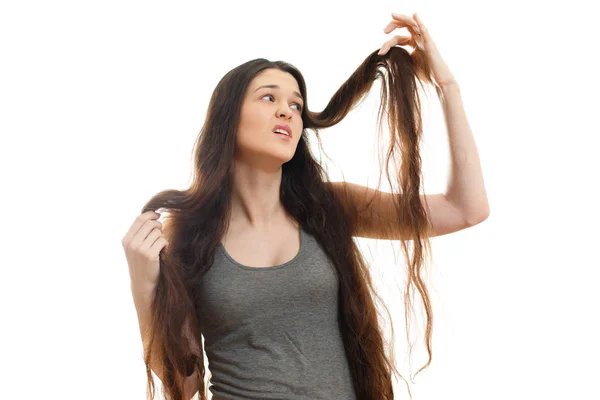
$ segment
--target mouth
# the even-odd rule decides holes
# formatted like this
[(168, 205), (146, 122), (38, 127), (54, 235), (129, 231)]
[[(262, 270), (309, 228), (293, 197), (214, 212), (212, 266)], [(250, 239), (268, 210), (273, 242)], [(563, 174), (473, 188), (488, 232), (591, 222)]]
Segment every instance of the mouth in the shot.
[(290, 127), (286, 125), (282, 124), (278, 124), (280, 125), (276, 125), (273, 130), (273, 133), (277, 134), (291, 138), (292, 136), (292, 132)]
[(274, 132), (276, 136), (278, 136), (285, 140), (291, 140), (291, 136), (290, 135), (278, 132)]

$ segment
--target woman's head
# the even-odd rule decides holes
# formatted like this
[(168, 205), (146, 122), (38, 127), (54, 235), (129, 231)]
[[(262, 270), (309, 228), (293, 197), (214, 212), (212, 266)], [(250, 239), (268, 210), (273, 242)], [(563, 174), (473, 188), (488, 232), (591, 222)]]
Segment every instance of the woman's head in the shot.
[[(141, 212), (164, 209), (169, 211), (162, 228), (169, 244), (161, 252), (161, 271), (152, 307), (151, 339), (145, 346), (145, 361), (150, 394), (154, 387), (150, 367), (154, 363), (161, 363), (164, 371), (163, 390), (167, 399), (181, 399), (184, 377), (196, 372), (200, 382), (200, 395), (205, 399), (205, 374), (203, 354), (193, 354), (182, 332), (186, 320), (202, 353), (202, 323), (197, 314), (196, 292), (202, 277), (213, 265), (215, 251), (229, 226), (232, 196), (232, 168), (240, 161), (271, 169), (282, 168), (280, 199), (287, 214), (318, 241), (335, 268), (339, 282), (339, 323), (357, 397), (364, 400), (393, 398), (392, 371), (398, 372), (386, 353), (374, 300), (379, 298), (371, 281), (369, 269), (352, 237), (356, 230), (357, 210), (326, 183), (329, 179), (325, 170), (313, 156), (308, 145), (310, 129), (319, 141), (319, 129), (336, 125), (366, 96), (375, 80), (382, 79), (379, 127), (384, 114), (387, 118), (390, 135), (386, 153), (387, 165), (381, 166), (392, 186), (401, 192), (396, 205), (401, 219), (398, 223), (411, 228), (412, 250), (408, 249), (406, 241), (399, 241), (409, 262), (405, 299), (406, 310), (410, 310), (411, 285), (417, 288), (422, 297), (427, 316), (426, 339), (429, 361), (419, 372), (431, 363), (431, 311), (427, 290), (419, 274), (429, 245), (427, 237), (428, 217), (420, 199), (421, 161), (419, 151), (421, 132), (420, 108), (417, 83), (431, 82), (431, 74), (424, 55), (417, 49), (411, 55), (403, 48), (393, 47), (384, 57), (372, 52), (333, 95), (321, 112), (309, 111), (306, 83), (299, 71), (288, 63), (257, 59), (245, 63), (228, 72), (217, 85), (211, 97), (203, 126), (194, 147), (193, 181), (186, 190), (165, 190), (153, 196), (143, 207)], [(279, 123), (290, 125), (293, 137), (290, 141), (274, 135), (273, 128)], [(395, 184), (391, 183), (389, 160), (401, 160)], [(154, 341), (159, 343), (160, 354), (152, 355)], [(264, 88), (255, 90), (264, 85), (276, 85), (280, 88)], [(408, 333), (409, 320), (405, 319)]]
[[(235, 157), (236, 161), (251, 165), (255, 167), (270, 171), (280, 169), (281, 165), (292, 159), (303, 131), (302, 111), (304, 107), (304, 98), (295, 77), (290, 73), (278, 68), (268, 68), (258, 73), (250, 82), (243, 97), (237, 133), (237, 143)], [(287, 137), (273, 133), (277, 125), (284, 125), (289, 127), (291, 135)]]
[[(310, 117), (307, 113), (308, 105), (305, 81), (301, 73), (291, 64), (280, 61), (271, 61), (259, 58), (240, 65), (228, 72), (217, 84), (209, 102), (204, 124), (194, 146), (194, 181), (191, 185), (196, 188), (202, 187), (207, 196), (215, 196), (213, 189), (220, 191), (223, 187), (231, 189), (231, 173), (237, 162), (243, 162), (271, 170), (283, 167), (283, 176), (305, 164), (302, 160), (310, 162), (305, 130), (310, 127)], [(275, 135), (273, 131), (276, 124), (287, 124), (292, 130), (292, 139), (288, 140)], [(265, 85), (275, 85), (280, 88), (262, 88), (256, 91), (260, 87)], [(211, 185), (215, 182), (219, 182), (219, 186)]]

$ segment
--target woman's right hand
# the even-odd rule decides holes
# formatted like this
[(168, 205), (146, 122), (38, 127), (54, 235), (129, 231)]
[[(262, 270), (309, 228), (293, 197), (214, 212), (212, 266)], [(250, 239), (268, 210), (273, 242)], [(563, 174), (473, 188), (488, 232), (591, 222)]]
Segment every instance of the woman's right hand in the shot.
[(135, 220), (122, 240), (122, 244), (125, 251), (132, 286), (154, 289), (158, 281), (160, 269), (159, 256), (160, 252), (168, 243), (162, 233), (162, 223), (157, 220), (161, 215), (153, 211), (148, 211), (138, 216)]

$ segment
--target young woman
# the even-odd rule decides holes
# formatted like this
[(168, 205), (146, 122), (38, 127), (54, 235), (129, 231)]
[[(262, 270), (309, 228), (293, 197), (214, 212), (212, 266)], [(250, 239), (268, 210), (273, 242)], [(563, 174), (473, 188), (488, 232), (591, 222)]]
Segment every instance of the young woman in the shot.
[[(153, 370), (162, 381), (166, 399), (190, 399), (198, 390), (202, 399), (206, 399), (203, 336), (210, 367), (213, 399), (393, 399), (392, 372), (398, 373), (386, 352), (373, 300), (376, 296), (367, 267), (352, 237), (400, 240), (409, 262), (405, 301), (409, 310), (411, 284), (420, 292), (427, 314), (426, 344), (430, 359), (418, 372), (430, 365), (432, 316), (427, 289), (420, 275), (429, 245), (428, 238), (461, 230), (485, 220), (489, 211), (476, 148), (462, 105), (458, 86), (419, 17), (394, 14), (385, 32), (406, 26), (412, 36), (395, 36), (376, 53), (371, 54), (333, 96), (322, 112), (310, 112), (304, 78), (291, 64), (258, 59), (242, 64), (225, 75), (214, 90), (203, 127), (194, 148), (194, 180), (187, 190), (164, 190), (149, 200), (123, 239), (144, 348), (149, 397), (154, 397)], [(310, 152), (308, 131), (337, 125), (367, 93), (377, 78), (384, 80), (380, 114), (387, 113), (390, 130), (389, 161), (400, 148), (402, 163), (396, 178), (401, 193), (389, 193), (346, 182), (332, 182)], [(433, 83), (444, 105), (454, 166), (446, 194), (421, 195), (419, 142), (421, 138), (421, 118), (417, 84)], [(164, 225), (157, 220), (161, 209), (168, 212)], [(414, 46), (412, 54), (397, 44)]]

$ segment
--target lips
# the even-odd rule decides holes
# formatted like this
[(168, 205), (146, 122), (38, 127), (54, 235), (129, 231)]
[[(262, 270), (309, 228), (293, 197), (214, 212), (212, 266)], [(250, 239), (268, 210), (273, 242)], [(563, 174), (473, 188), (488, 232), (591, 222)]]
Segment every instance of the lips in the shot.
[(278, 129), (282, 129), (286, 131), (289, 135), (291, 139), (292, 136), (292, 133), (291, 128), (287, 125), (282, 124), (278, 124), (273, 128), (273, 132), (274, 131)]

